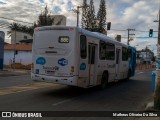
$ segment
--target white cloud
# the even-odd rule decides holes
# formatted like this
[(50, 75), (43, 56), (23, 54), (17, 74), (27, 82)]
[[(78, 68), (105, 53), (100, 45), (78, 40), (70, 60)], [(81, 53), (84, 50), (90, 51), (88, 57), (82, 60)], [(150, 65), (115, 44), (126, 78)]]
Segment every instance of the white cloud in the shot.
[[(156, 54), (156, 49), (157, 39), (155, 38), (143, 38), (144, 37), (148, 37), (148, 32), (138, 32), (141, 31), (149, 31), (149, 29), (154, 29), (154, 31), (157, 31), (158, 28), (156, 23), (153, 22), (157, 17), (159, 6), (159, 1), (151, 0), (113, 0), (117, 2), (111, 2), (107, 4), (109, 4), (108, 15), (109, 19), (107, 20), (112, 22), (112, 28), (110, 29), (120, 29), (125, 30), (129, 28), (136, 29), (135, 34), (135, 36), (134, 41), (130, 41), (131, 45), (135, 46), (138, 44), (140, 49), (141, 48), (146, 47), (146, 45), (152, 45), (152, 49), (154, 47)], [(127, 37), (128, 32), (126, 31), (121, 31), (123, 32), (117, 31), (112, 31), (112, 30), (107, 33), (114, 35), (112, 34), (121, 34), (123, 39), (122, 38), (122, 42), (126, 43), (127, 42), (127, 38), (123, 38), (123, 37)], [(154, 35), (156, 38), (157, 35), (156, 36), (157, 32), (154, 32)], [(143, 37), (141, 38), (135, 38), (137, 37)]]
[[(155, 32), (158, 28), (158, 24), (153, 22), (157, 17), (159, 6), (159, 1), (157, 0), (106, 0), (107, 14), (107, 20), (108, 22), (112, 22), (111, 29), (114, 29), (125, 30), (129, 28), (133, 28), (137, 30), (146, 31), (150, 31), (148, 30), (152, 28)], [(82, 5), (83, 1), (84, 0), (14, 0), (16, 1), (10, 0), (0, 0), (1, 3), (2, 1), (3, 2), (7, 4), (2, 4), (0, 3), (0, 17), (5, 17), (33, 23), (35, 21), (38, 19), (38, 15), (44, 10), (45, 5), (47, 5), (49, 9), (49, 10), (52, 14), (56, 14), (58, 13), (55, 13), (55, 7), (59, 7), (60, 10), (58, 14), (64, 14), (67, 18), (67, 25), (72, 25), (76, 26), (76, 13), (75, 13), (71, 10), (72, 8), (76, 9), (77, 5)], [(148, 44), (152, 44), (156, 45), (157, 41), (155, 38), (151, 38), (154, 40), (146, 39), (134, 38), (134, 41), (131, 42), (131, 45), (136, 46), (134, 45), (139, 44), (139, 46), (143, 45), (142, 47)], [(126, 43), (128, 39), (123, 37), (127, 37), (127, 31), (117, 31), (109, 30), (108, 34), (113, 37), (117, 34), (121, 34), (122, 36), (122, 42)], [(135, 37), (148, 37), (148, 32), (141, 32), (135, 31)], [(100, 0), (94, 0), (95, 10), (97, 13), (99, 6), (99, 4)], [(7, 32), (7, 29), (2, 29), (2, 27), (0, 30)], [(91, 0), (88, 0), (88, 4), (89, 2)], [(1, 20), (0, 18), (0, 24), (1, 22), (2, 18)], [(70, 5), (67, 4), (69, 3)], [(11, 22), (13, 21), (8, 21)], [(156, 34), (158, 33), (153, 33)], [(158, 35), (153, 35), (156, 36)]]

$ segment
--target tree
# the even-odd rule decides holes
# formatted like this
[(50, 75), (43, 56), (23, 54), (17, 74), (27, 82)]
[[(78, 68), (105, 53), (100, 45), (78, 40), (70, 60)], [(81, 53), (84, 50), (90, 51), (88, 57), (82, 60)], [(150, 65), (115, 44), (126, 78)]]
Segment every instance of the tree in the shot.
[(54, 20), (54, 18), (50, 15), (48, 14), (48, 10), (47, 6), (46, 6), (44, 11), (40, 14), (38, 19), (37, 22), (37, 26), (45, 26), (52, 25), (52, 24)]
[(81, 21), (82, 25), (82, 28), (85, 29), (89, 30), (90, 31), (95, 31), (96, 25), (96, 18), (95, 13), (94, 4), (93, 0), (90, 0), (90, 5), (88, 6), (86, 2), (86, 0), (83, 1), (82, 16), (82, 23)]
[(11, 29), (6, 33), (10, 36), (9, 37), (11, 36), (11, 32), (13, 31), (17, 31), (30, 34), (32, 36), (33, 35), (34, 27), (32, 26), (29, 27), (25, 25), (22, 25), (17, 23), (13, 23), (9, 25), (9, 29)]
[(10, 38), (12, 30), (16, 31), (20, 31), (21, 29), (21, 25), (17, 23), (13, 23), (9, 25), (9, 29), (10, 29), (7, 33), (9, 36)]
[[(9, 35), (10, 38), (11, 34), (12, 29), (13, 30), (26, 33), (31, 34), (29, 35), (33, 36), (35, 26), (36, 27), (45, 26), (52, 25), (53, 21), (54, 23), (54, 18), (50, 15), (48, 14), (48, 10), (47, 5), (44, 10), (39, 16), (37, 22), (37, 24), (35, 21), (33, 25), (29, 27), (25, 25), (17, 24), (19, 23), (14, 23), (10, 24), (9, 29), (10, 27), (10, 32), (9, 30), (7, 34)], [(60, 21), (56, 24), (58, 25), (62, 22)]]
[(82, 7), (83, 5), (82, 10), (82, 14), (81, 27), (84, 29), (88, 29), (89, 27), (89, 23), (88, 16), (89, 8), (87, 6), (87, 0), (83, 0), (83, 4)]
[(106, 18), (107, 20), (106, 16), (107, 12), (106, 11), (105, 0), (101, 0), (100, 3), (99, 10), (97, 16), (97, 18), (99, 23), (98, 24), (98, 32), (103, 33), (104, 30), (105, 32), (106, 24)]
[(155, 62), (156, 58), (156, 56), (153, 56), (152, 59), (153, 62)]
[(90, 31), (95, 31), (95, 30), (97, 26), (96, 25), (96, 21), (95, 10), (93, 0), (90, 0), (90, 4), (88, 14), (89, 28)]

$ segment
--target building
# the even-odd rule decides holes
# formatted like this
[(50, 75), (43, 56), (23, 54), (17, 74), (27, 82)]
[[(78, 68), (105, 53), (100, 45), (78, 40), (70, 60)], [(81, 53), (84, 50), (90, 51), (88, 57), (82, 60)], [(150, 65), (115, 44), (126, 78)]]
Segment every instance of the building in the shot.
[(137, 63), (144, 63), (142, 64), (148, 63), (152, 63), (150, 62), (154, 60), (154, 54), (150, 49), (146, 48), (138, 51), (137, 52)]
[(51, 15), (52, 18), (54, 18), (54, 20), (52, 24), (53, 25), (62, 25), (66, 26), (66, 17), (63, 15)]
[(14, 56), (14, 51), (15, 53), (15, 63), (19, 63), (23, 65), (30, 65), (32, 62), (32, 44), (14, 44), (16, 45), (12, 44), (6, 44), (4, 47), (4, 64), (5, 66), (9, 65), (12, 65), (13, 64)]
[(4, 69), (3, 68), (4, 54), (4, 43), (5, 33), (2, 31), (0, 31), (0, 70)]
[(33, 39), (34, 38), (30, 35), (29, 34), (17, 31), (13, 31), (12, 29), (11, 34), (11, 44), (17, 43), (15, 44), (20, 43), (21, 43), (21, 41)]

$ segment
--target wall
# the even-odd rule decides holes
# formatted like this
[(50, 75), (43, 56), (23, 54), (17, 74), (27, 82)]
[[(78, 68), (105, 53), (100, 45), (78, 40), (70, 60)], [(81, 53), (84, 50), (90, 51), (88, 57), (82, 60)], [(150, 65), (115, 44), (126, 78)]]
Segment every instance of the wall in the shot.
[[(19, 43), (20, 40), (24, 40), (25, 39), (24, 36), (27, 36), (27, 39), (32, 39), (32, 36), (28, 34), (21, 32), (16, 31), (16, 43)], [(15, 42), (15, 31), (11, 31), (11, 44), (14, 44)]]
[[(15, 55), (15, 63), (20, 63), (24, 65), (27, 65), (32, 63), (32, 52), (30, 51), (18, 51), (18, 54)], [(4, 65), (9, 65), (13, 62), (14, 52), (15, 51), (4, 50)]]
[(4, 32), (0, 31), (0, 70), (4, 69), (3, 68), (3, 64), (4, 54), (4, 36), (5, 36)]

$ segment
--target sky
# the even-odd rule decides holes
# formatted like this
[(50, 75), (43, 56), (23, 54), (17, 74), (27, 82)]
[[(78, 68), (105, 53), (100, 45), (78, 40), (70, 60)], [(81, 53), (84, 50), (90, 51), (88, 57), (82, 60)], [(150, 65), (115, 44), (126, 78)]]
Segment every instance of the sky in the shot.
[[(134, 29), (136, 30), (129, 33), (134, 34), (136, 34), (132, 36), (133, 40), (133, 41), (130, 42), (130, 45), (135, 46), (138, 50), (143, 49), (144, 49), (147, 45), (149, 49), (153, 50), (156, 55), (157, 48), (156, 45), (157, 44), (157, 40), (158, 22), (153, 22), (154, 20), (158, 20), (158, 12), (160, 5), (160, 0), (106, 0), (107, 20), (106, 22), (111, 22), (111, 30), (107, 31), (109, 37), (115, 38), (117, 34), (122, 36), (122, 41), (123, 43), (127, 43), (127, 37), (128, 33), (127, 29)], [(67, 26), (76, 26), (76, 13), (74, 13), (72, 9), (76, 9), (78, 7), (76, 6), (81, 6), (83, 2), (83, 0), (0, 0), (0, 27), (0, 31), (4, 31), (6, 35), (5, 40), (6, 42), (10, 42), (10, 38), (7, 35), (7, 31), (10, 31), (9, 30), (6, 23), (11, 23), (14, 21), (3, 19), (1, 17), (18, 20), (31, 23), (37, 21), (38, 17), (39, 14), (43, 11), (45, 6), (47, 5), (49, 10), (50, 14), (57, 15), (63, 15), (67, 17)], [(97, 14), (97, 12), (99, 7), (100, 0), (93, 0), (95, 6), (95, 10)], [(153, 37), (151, 38), (148, 37), (149, 32), (149, 29), (153, 29)], [(29, 26), (30, 24), (21, 23)], [(91, 0), (87, 0), (88, 4)], [(79, 24), (80, 26), (80, 21)]]

